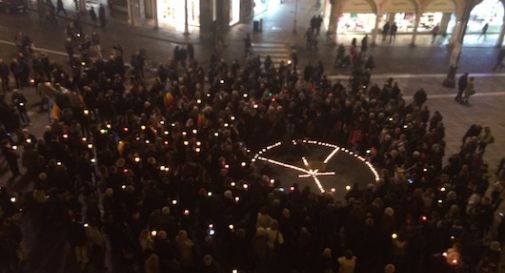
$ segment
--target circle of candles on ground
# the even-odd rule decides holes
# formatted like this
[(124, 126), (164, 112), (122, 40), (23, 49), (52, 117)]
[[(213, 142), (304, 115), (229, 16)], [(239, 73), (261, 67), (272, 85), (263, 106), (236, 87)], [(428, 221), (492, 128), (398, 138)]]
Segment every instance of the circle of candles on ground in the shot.
[(398, 237), (399, 236), (395, 233), (394, 232), (391, 236), (392, 239), (397, 239)]
[(10, 200), (13, 204), (14, 203), (16, 202), (16, 198), (15, 197), (11, 197)]
[(351, 189), (351, 186), (350, 185), (346, 185), (345, 189), (348, 191), (352, 190)]
[(157, 231), (156, 230), (152, 230), (154, 231), (151, 231), (151, 236), (155, 237), (157, 235)]

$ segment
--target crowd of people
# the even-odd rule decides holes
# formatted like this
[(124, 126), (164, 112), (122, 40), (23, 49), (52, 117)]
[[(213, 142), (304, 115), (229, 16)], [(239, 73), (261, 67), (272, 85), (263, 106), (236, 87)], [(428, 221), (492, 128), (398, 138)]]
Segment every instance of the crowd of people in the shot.
[[(30, 74), (37, 78), (37, 89), (51, 100), (51, 121), (40, 138), (18, 125), (9, 125), (4, 113), (17, 113), (15, 102), (10, 104), (0, 97), (0, 140), (2, 153), (14, 175), (18, 175), (21, 162), (32, 189), (23, 193), (4, 186), (0, 190), (0, 262), (2, 272), (16, 272), (31, 249), (22, 249), (23, 236), (18, 223), (22, 215), (46, 215), (38, 225), (63, 226), (75, 260), (84, 272), (106, 272), (105, 253), (111, 253), (112, 272), (181, 273), (256, 272), (357, 272), (454, 272), (465, 269), (469, 272), (496, 272), (501, 244), (505, 242), (505, 220), (494, 226), (494, 212), (501, 202), (502, 184), (496, 182), (490, 195), (485, 194), (492, 180), (483, 156), (486, 146), (494, 143), (490, 128), (473, 125), (464, 136), (460, 152), (451, 156), (445, 165), (445, 132), (442, 114), (426, 107), (427, 93), (421, 89), (416, 92), (411, 103), (405, 100), (398, 85), (391, 78), (383, 85), (370, 82), (370, 69), (365, 69), (363, 63), (354, 62), (351, 80), (332, 82), (327, 79), (322, 64), (307, 66), (299, 76), (293, 63), (275, 65), (257, 56), (249, 56), (244, 64), (236, 61), (230, 64), (213, 57), (206, 68), (190, 54), (182, 54), (160, 65), (153, 80), (143, 74), (143, 53), (137, 52), (132, 58), (136, 64), (131, 70), (126, 68), (122, 49), (117, 45), (109, 55), (89, 57), (72, 63), (70, 70), (47, 59), (38, 71), (39, 55), (18, 57), (32, 67)], [(278, 141), (305, 138), (318, 139), (337, 144), (366, 157), (380, 170), (380, 181), (365, 188), (353, 186), (344, 200), (334, 200), (331, 195), (311, 192), (309, 188), (294, 183), (291, 190), (285, 192), (277, 190), (282, 181), (270, 176), (267, 168), (250, 160), (255, 151)]]

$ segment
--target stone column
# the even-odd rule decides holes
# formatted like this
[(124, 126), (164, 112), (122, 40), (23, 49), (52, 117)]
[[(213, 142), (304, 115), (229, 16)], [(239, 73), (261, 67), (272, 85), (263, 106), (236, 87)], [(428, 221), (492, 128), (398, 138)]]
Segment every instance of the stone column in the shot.
[(158, 14), (157, 7), (157, 0), (152, 0), (152, 11), (153, 17), (154, 27), (156, 30), (159, 26)]
[(443, 15), (440, 24), (440, 32), (443, 33), (447, 33), (448, 25), (450, 21), (452, 13), (443, 13)]
[(135, 25), (134, 15), (133, 11), (134, 5), (133, 0), (127, 0), (127, 4), (128, 18), (128, 23), (133, 26)]
[(376, 14), (376, 18), (374, 28), (372, 32), (371, 46), (375, 46), (376, 44), (377, 36), (380, 31), (380, 25), (379, 27), (380, 20), (383, 15), (382, 13), (378, 12)]
[[(146, 19), (145, 12), (145, 0), (139, 0), (139, 17), (141, 21), (144, 21)], [(148, 1), (150, 0), (146, 0)]]
[(336, 44), (338, 43), (338, 32), (337, 34), (338, 28), (338, 22), (339, 14), (337, 6), (337, 0), (335, 0), (331, 2), (330, 16), (329, 21), (328, 31), (333, 37), (333, 43)]
[(423, 15), (420, 13), (416, 13), (415, 22), (413, 33), (412, 39), (411, 42), (411, 46), (414, 47), (415, 45), (417, 35), (418, 31), (419, 21), (420, 23), (420, 17)]
[(502, 25), (500, 33), (498, 38), (497, 41), (496, 47), (499, 48), (503, 47), (502, 46), (505, 34), (505, 16), (504, 16)]

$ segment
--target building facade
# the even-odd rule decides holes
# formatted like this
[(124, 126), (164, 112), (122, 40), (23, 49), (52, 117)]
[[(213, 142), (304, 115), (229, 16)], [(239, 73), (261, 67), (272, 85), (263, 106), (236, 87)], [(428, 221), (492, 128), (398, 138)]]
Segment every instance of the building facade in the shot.
[(248, 22), (253, 15), (253, 0), (124, 0), (126, 2), (126, 8), (128, 13), (129, 23), (133, 25), (150, 25), (161, 28), (173, 29), (177, 31), (184, 32), (189, 29), (191, 32), (196, 31), (203, 33), (207, 33), (217, 27), (221, 29), (229, 27), (241, 22)]
[[(502, 47), (504, 32), (504, 0), (498, 0), (331, 0), (326, 2), (324, 9), (324, 15), (331, 35), (338, 41), (338, 34), (347, 33), (367, 33), (372, 35), (372, 43), (375, 43), (383, 28), (386, 23), (396, 23), (399, 33), (412, 33), (412, 45), (415, 45), (417, 34), (422, 33), (431, 33), (437, 25), (439, 34), (450, 35), (452, 42), (459, 34), (464, 35), (470, 33), (481, 33), (487, 23), (487, 34), (498, 34), (496, 45)], [(460, 33), (462, 22), (466, 22), (465, 32)]]

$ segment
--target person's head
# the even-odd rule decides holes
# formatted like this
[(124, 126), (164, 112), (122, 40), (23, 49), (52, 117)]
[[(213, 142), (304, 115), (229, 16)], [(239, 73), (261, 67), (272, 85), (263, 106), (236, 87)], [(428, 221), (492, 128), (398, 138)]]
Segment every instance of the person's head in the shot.
[(348, 259), (352, 259), (353, 257), (353, 252), (349, 249), (347, 249), (344, 253), (345, 258)]

